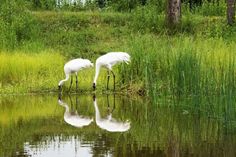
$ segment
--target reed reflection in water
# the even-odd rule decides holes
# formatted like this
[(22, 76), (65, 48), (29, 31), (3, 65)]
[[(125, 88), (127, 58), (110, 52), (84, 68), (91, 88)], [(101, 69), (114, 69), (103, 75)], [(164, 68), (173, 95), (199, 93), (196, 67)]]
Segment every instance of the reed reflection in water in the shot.
[[(172, 157), (191, 157), (189, 156), (202, 157), (208, 156), (217, 157), (236, 157), (236, 105), (236, 98), (232, 97), (231, 101), (226, 97), (211, 97), (211, 99), (195, 97), (175, 100), (168, 97), (159, 97), (156, 104), (150, 102), (142, 97), (136, 97), (116, 95), (97, 95), (96, 98), (91, 95), (71, 95), (71, 98), (65, 94), (59, 101), (63, 104), (58, 104), (58, 95), (27, 95), (23, 96), (10, 96), (0, 97), (0, 157), (21, 156), (45, 157), (60, 156), (112, 156), (116, 157), (129, 156), (137, 157), (142, 156), (149, 157), (153, 156)], [(88, 125), (79, 128), (65, 122), (64, 117), (66, 108), (70, 108), (68, 113), (92, 120)], [(129, 126), (127, 131), (123, 132), (111, 132), (98, 123), (100, 117), (100, 120), (116, 122)]]

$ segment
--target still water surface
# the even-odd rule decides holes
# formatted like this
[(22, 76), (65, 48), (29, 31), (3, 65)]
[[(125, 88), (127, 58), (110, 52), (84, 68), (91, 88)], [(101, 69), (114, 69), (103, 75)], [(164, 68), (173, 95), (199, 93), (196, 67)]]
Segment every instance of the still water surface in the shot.
[(235, 103), (224, 101), (227, 99), (208, 100), (190, 99), (178, 100), (173, 100), (169, 98), (158, 98), (158, 102), (152, 103), (147, 99), (143, 99), (139, 97), (131, 97), (116, 95), (80, 95), (62, 96), (60, 100), (54, 95), (38, 95), (28, 96), (0, 96), (0, 156), (4, 157), (13, 156), (54, 157), (66, 157), (113, 156), (132, 156), (183, 157), (194, 156), (205, 157), (236, 157), (236, 114)]

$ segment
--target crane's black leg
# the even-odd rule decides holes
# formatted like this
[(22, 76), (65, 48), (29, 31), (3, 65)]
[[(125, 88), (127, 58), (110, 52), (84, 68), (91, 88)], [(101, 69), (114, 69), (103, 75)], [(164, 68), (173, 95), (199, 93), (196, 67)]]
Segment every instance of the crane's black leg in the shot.
[(115, 108), (115, 93), (113, 96), (113, 106), (112, 113)]
[(113, 71), (111, 70), (112, 75), (113, 75), (114, 87), (113, 88), (115, 92), (115, 75)]
[[(70, 104), (70, 106), (69, 106), (71, 113), (74, 109), (74, 105), (70, 94), (67, 96), (69, 96)], [(69, 104), (68, 103), (68, 105), (69, 105)]]
[(113, 112), (115, 109), (115, 93), (113, 93), (113, 108), (111, 110), (109, 106), (109, 112), (112, 113), (113, 113)]
[(109, 85), (110, 73), (108, 69), (107, 74), (108, 72), (107, 79), (107, 91), (109, 89)]
[(108, 108), (107, 109), (109, 115), (110, 113), (110, 106), (108, 94), (106, 95), (107, 97), (107, 104)]
[(59, 92), (58, 95), (58, 100), (62, 100), (62, 92)]
[(79, 100), (78, 102), (78, 96), (76, 94), (76, 113), (78, 109)]
[(110, 106), (109, 101), (108, 94), (106, 94), (107, 101), (108, 107)]
[(76, 72), (76, 93), (78, 90), (78, 76)]
[(71, 74), (71, 80), (68, 92), (70, 92), (70, 90), (72, 86), (73, 80), (73, 76)]

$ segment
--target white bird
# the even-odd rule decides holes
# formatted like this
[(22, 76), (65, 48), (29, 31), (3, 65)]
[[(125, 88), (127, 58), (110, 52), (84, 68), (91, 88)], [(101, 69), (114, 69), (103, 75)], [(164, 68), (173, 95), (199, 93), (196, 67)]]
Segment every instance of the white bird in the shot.
[(115, 89), (115, 75), (113, 71), (112, 70), (112, 66), (118, 63), (123, 62), (127, 63), (127, 65), (130, 61), (130, 55), (128, 53), (124, 52), (110, 52), (106, 54), (97, 58), (96, 63), (96, 71), (93, 84), (94, 91), (96, 88), (96, 83), (100, 70), (101, 67), (105, 67), (108, 71), (107, 84), (107, 90), (108, 88), (110, 75), (110, 71), (111, 72), (113, 76), (114, 86), (114, 91)]
[[(77, 59), (75, 59), (71, 60), (64, 65), (64, 72), (66, 77), (65, 79), (60, 81), (58, 85), (59, 90), (60, 90), (62, 86), (64, 83), (64, 82), (68, 81), (71, 74), (75, 73), (76, 77), (76, 90), (78, 87), (78, 77), (77, 75), (78, 71), (79, 71), (86, 68), (93, 67), (93, 63), (91, 63), (91, 61), (87, 59), (83, 59), (79, 58)], [(73, 80), (71, 76), (71, 81), (69, 89), (70, 90)]]
[(77, 111), (75, 112), (70, 112), (70, 110), (68, 104), (64, 102), (60, 99), (58, 101), (59, 105), (60, 105), (66, 108), (64, 115), (64, 121), (69, 124), (75, 127), (76, 127), (80, 128), (84, 126), (88, 126), (93, 120), (93, 118), (90, 118), (82, 116), (77, 113)]
[(124, 132), (129, 130), (130, 128), (130, 123), (129, 121), (123, 122), (115, 120), (117, 119), (112, 118), (112, 113), (108, 113), (110, 114), (106, 117), (108, 118), (101, 118), (101, 117), (98, 106), (97, 105), (96, 97), (94, 95), (94, 99), (95, 115), (96, 113), (95, 117), (95, 121), (98, 126), (102, 129), (106, 130), (110, 132)]

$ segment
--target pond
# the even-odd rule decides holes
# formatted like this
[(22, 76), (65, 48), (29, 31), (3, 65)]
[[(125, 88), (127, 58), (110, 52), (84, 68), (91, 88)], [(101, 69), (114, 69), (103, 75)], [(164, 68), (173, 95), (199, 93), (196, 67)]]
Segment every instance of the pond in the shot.
[(0, 156), (4, 157), (17, 156), (50, 157), (54, 156), (59, 157), (74, 157), (81, 156), (85, 157), (94, 156), (141, 156), (182, 157), (193, 156), (236, 157), (236, 116), (235, 101), (228, 101), (228, 98), (201, 98), (197, 97), (181, 99), (175, 99), (170, 96), (158, 97), (155, 103), (146, 98), (136, 96), (108, 95), (63, 95), (59, 100), (57, 95), (24, 95), (0, 96)]

